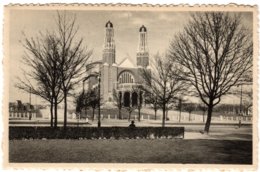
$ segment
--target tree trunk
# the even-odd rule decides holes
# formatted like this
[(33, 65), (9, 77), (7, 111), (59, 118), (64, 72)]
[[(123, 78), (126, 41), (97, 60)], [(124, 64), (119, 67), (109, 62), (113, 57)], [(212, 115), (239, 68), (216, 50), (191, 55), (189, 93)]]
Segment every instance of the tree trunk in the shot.
[(205, 112), (207, 111), (203, 111), (203, 124), (205, 121)]
[(65, 90), (64, 95), (64, 126), (63, 124), (64, 130), (66, 130), (67, 124), (67, 94)]
[(92, 121), (94, 121), (95, 109), (96, 108), (92, 108)]
[(57, 128), (57, 105), (58, 107), (57, 102), (57, 98), (54, 98), (54, 128)]
[(153, 110), (155, 111), (155, 120), (157, 120), (157, 110)]
[(162, 127), (165, 127), (165, 119), (166, 113), (165, 115), (166, 111), (166, 108), (164, 103), (163, 106), (163, 112), (162, 123)]
[(208, 111), (207, 118), (205, 126), (204, 131), (205, 132), (208, 134), (209, 133), (209, 129), (210, 127), (212, 114), (213, 108), (213, 101), (209, 104), (208, 109)]
[(129, 110), (129, 114), (128, 121), (130, 121), (131, 117), (131, 112)]
[(119, 112), (118, 111), (119, 115), (119, 119), (122, 119), (121, 112), (121, 108), (118, 108)]
[[(30, 109), (29, 116), (29, 120), (31, 120), (32, 116), (31, 107)], [(26, 111), (26, 113), (27, 113), (27, 112)]]
[(252, 106), (250, 105), (246, 107), (246, 115), (249, 116), (249, 108)]
[(51, 102), (50, 109), (50, 123), (52, 129), (53, 126), (53, 102)]
[(179, 99), (179, 124), (181, 122), (181, 118), (182, 108), (182, 99)]
[(179, 124), (181, 121), (181, 109), (179, 112)]
[(141, 108), (138, 108), (138, 120), (140, 123), (140, 119), (141, 115), (140, 112)]

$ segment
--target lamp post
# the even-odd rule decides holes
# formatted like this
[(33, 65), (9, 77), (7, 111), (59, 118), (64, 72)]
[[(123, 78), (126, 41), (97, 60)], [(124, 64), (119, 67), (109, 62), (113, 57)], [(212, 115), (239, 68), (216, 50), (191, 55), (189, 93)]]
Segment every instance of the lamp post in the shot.
[(240, 96), (240, 107), (239, 120), (239, 129), (241, 126), (241, 122), (242, 108), (242, 97), (243, 93), (242, 90), (242, 82), (241, 84), (240, 87), (241, 85)]
[(82, 91), (84, 98), (83, 97), (84, 103), (84, 107), (86, 118), (87, 116), (87, 106), (86, 108), (87, 105), (85, 103), (85, 82), (88, 78), (89, 77), (85, 77), (83, 80), (83, 90)]
[(32, 117), (31, 106), (31, 89), (30, 87), (29, 100), (29, 119), (30, 121)]
[(100, 72), (97, 77), (98, 79), (98, 127), (101, 127), (100, 114), (100, 97), (101, 99), (100, 90), (100, 79), (101, 81)]

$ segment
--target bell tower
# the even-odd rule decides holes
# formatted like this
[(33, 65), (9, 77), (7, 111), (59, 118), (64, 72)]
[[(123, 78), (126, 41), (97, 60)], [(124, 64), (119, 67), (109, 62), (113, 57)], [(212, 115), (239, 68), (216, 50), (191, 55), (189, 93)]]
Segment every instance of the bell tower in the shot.
[(108, 21), (105, 26), (105, 37), (103, 51), (103, 63), (107, 63), (109, 65), (113, 65), (111, 64), (115, 63), (115, 48), (114, 33), (113, 24), (109, 21)]
[(115, 48), (114, 31), (113, 24), (109, 21), (108, 21), (105, 26), (105, 35), (103, 49), (103, 54), (102, 58), (103, 60), (103, 64), (101, 68), (101, 91), (102, 101), (104, 101), (104, 103), (112, 100), (113, 98), (113, 86), (114, 84), (117, 80), (117, 65), (115, 61)]
[(147, 41), (147, 28), (143, 25), (142, 25), (139, 30), (139, 44), (137, 54), (137, 66), (146, 67), (149, 65), (149, 55)]

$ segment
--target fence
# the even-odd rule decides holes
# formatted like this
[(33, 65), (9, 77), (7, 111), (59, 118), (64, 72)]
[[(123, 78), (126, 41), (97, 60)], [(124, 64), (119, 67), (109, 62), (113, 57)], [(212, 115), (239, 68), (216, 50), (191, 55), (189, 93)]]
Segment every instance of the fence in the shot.
[[(168, 116), (170, 121), (172, 121), (179, 122), (177, 121), (186, 122), (190, 122), (188, 121), (195, 122), (205, 122), (207, 117), (205, 114), (204, 118), (204, 120), (202, 115), (193, 114), (189, 115), (188, 113), (184, 112), (183, 111), (180, 117), (178, 113), (169, 114)], [(219, 116), (212, 116), (212, 121), (223, 122), (232, 122), (239, 121), (239, 119), (243, 122), (251, 122), (252, 120), (252, 116), (237, 116), (239, 115), (233, 116), (227, 116), (221, 115)], [(29, 113), (31, 112), (25, 111), (9, 111), (9, 118), (14, 119), (28, 119), (29, 117)], [(101, 120), (117, 120), (118, 118), (118, 114), (101, 114)], [(154, 120), (156, 116), (147, 114), (142, 114), (141, 113), (140, 118), (141, 121), (146, 120)], [(39, 118), (42, 116), (33, 111), (32, 113), (31, 111), (32, 119)], [(130, 120), (138, 120), (139, 115), (133, 114), (132, 113)], [(162, 115), (157, 115), (156, 119), (160, 120), (162, 119)], [(75, 115), (68, 115), (68, 119), (71, 116), (72, 119), (76, 119)], [(94, 116), (95, 121), (99, 117), (96, 113)], [(92, 120), (92, 115), (89, 115), (88, 118)], [(124, 119), (128, 119), (128, 116), (125, 116)], [(62, 117), (63, 119), (63, 114)]]
[(219, 119), (221, 121), (239, 121), (240, 120), (245, 122), (248, 121), (252, 121), (252, 116), (220, 116)]
[[(169, 120), (179, 122), (177, 121), (190, 122), (188, 121), (195, 122), (205, 122), (207, 117), (208, 116), (204, 115), (204, 120), (202, 115), (193, 114), (189, 115), (188, 113), (182, 113), (182, 115), (180, 117), (179, 114), (169, 115)], [(219, 115), (221, 116), (212, 116), (212, 121), (222, 122), (226, 122), (239, 121), (239, 119), (243, 122), (251, 122), (252, 120), (252, 116), (225, 116)], [(118, 115), (116, 114), (104, 114), (106, 115), (101, 114), (101, 120), (109, 120), (118, 119)], [(140, 120), (155, 120), (155, 119), (154, 115), (152, 115), (144, 114), (140, 115)], [(132, 115), (130, 119), (133, 120), (138, 120), (138, 115)], [(156, 119), (161, 121), (162, 117), (161, 115), (157, 115)], [(99, 115), (95, 114), (94, 119), (96, 120), (98, 116)], [(128, 116), (127, 118), (125, 117), (124, 119), (128, 119)]]
[(32, 119), (37, 117), (36, 112), (32, 111), (34, 112), (22, 111), (9, 111), (9, 118), (25, 119), (28, 119), (31, 112), (31, 117)]

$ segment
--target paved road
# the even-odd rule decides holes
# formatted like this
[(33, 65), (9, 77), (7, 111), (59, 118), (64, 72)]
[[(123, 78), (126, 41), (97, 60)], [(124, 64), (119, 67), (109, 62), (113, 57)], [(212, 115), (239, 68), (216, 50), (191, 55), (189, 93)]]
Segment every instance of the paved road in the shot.
[[(50, 125), (50, 121), (45, 119), (34, 119), (32, 120), (9, 120), (9, 125), (12, 126), (16, 126), (20, 125), (25, 126), (48, 126)], [(106, 119), (102, 120), (101, 121), (102, 126), (127, 126), (131, 123), (128, 120)], [(205, 124), (201, 122), (192, 121), (188, 122), (187, 121), (183, 122), (171, 121), (166, 121), (166, 126), (182, 126), (191, 125), (204, 126)], [(87, 122), (84, 120), (79, 120), (81, 121), (75, 120), (68, 120), (68, 125), (75, 126), (75, 125), (86, 126), (93, 126), (97, 125), (97, 120), (93, 120), (95, 121), (90, 120)], [(144, 120), (140, 122), (136, 121), (135, 120), (135, 124), (138, 126), (161, 126), (161, 120)], [(231, 126), (229, 125), (237, 126), (239, 122), (235, 121), (223, 122), (216, 121), (212, 121), (212, 125), (226, 126), (224, 125)], [(252, 126), (251, 122), (243, 122), (242, 125), (247, 126)], [(58, 125), (63, 125), (63, 120), (58, 120)]]

